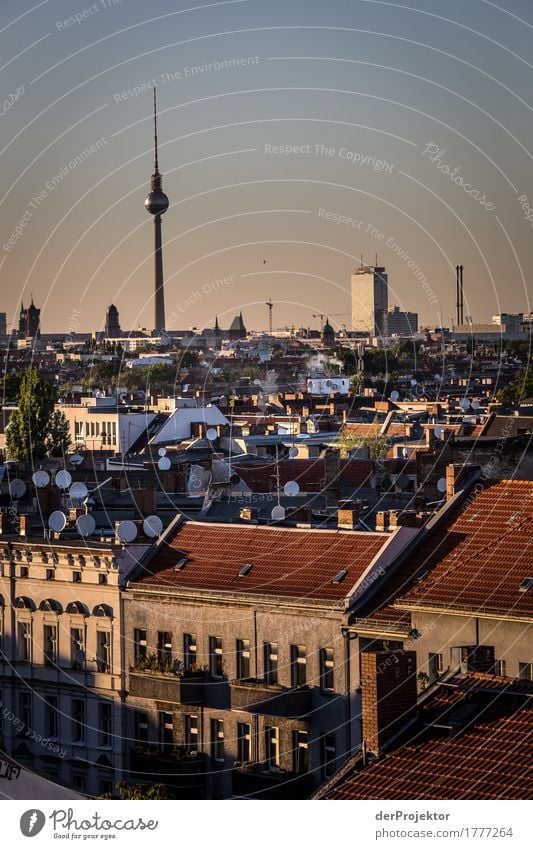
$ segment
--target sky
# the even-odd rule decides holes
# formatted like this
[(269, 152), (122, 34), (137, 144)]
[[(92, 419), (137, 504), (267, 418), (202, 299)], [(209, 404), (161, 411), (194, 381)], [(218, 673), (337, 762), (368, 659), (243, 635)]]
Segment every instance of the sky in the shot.
[(108, 304), (117, 304), (123, 330), (153, 327), (153, 222), (143, 206), (152, 170), (152, 86), (157, 84), (160, 168), (170, 206), (163, 219), (165, 293), (168, 330), (212, 326), (216, 315), (224, 328), (241, 309), (248, 329), (268, 326), (267, 300), (273, 299), (273, 326), (318, 326), (326, 313), (335, 327), (350, 326), (350, 274), (361, 262), (386, 266), (389, 277), (389, 303), (418, 312), (421, 324), (451, 324), (455, 311), (455, 265), (464, 264), (465, 315), (486, 323), (497, 312), (529, 312), (533, 261), (533, 6), (529, 0), (469, 0), (386, 2), (382, 0), (184, 0), (31, 0), (2, 0), (0, 7), (0, 65), (3, 99), (0, 109), (0, 306), (10, 326), (31, 296), (40, 308), (43, 332), (87, 332), (102, 328)]

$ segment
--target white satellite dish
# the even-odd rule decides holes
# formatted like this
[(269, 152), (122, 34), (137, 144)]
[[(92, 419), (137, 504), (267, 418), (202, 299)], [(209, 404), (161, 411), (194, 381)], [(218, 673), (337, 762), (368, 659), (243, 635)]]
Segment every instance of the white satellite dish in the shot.
[(218, 435), (218, 434), (215, 428), (209, 428), (206, 433), (206, 436), (208, 440), (213, 441), (217, 439)]
[(83, 458), (82, 456), (78, 454), (74, 454), (70, 459), (70, 463), (75, 466), (80, 466), (83, 462)]
[(155, 515), (151, 515), (146, 518), (143, 523), (143, 530), (146, 536), (153, 538), (160, 536), (163, 528), (163, 524), (160, 518)]
[(16, 499), (20, 498), (25, 494), (26, 490), (26, 486), (23, 480), (16, 478), (10, 482), (9, 487), (9, 492), (11, 497)]
[(72, 481), (71, 474), (66, 470), (60, 470), (55, 476), (55, 482), (57, 486), (61, 489), (68, 489)]
[(470, 408), (470, 402), (468, 399), (464, 398), (460, 401), (459, 405), (464, 412)]
[(292, 459), (296, 458), (298, 455), (298, 449), (295, 445), (294, 447), (291, 447), (289, 451), (289, 457)]
[(395, 390), (393, 390), (390, 395), (390, 400), (395, 402), (396, 401), (399, 399), (399, 392)]
[(257, 386), (261, 386), (261, 380), (259, 379), (255, 379), (254, 381), (254, 385)]
[(282, 520), (285, 518), (286, 512), (282, 506), (279, 505), (274, 507), (271, 513), (272, 519), (276, 521), (278, 520)]
[(164, 447), (160, 447), (162, 448), (159, 448), (158, 453), (159, 457), (164, 457), (166, 454), (167, 453), (165, 448)]
[(472, 408), (477, 411), (480, 407), (480, 405), (478, 401), (473, 401), (472, 404)]
[(434, 430), (435, 437), (440, 439), (443, 435), (445, 429), (441, 426), (436, 426)]
[(126, 543), (132, 542), (137, 536), (137, 528), (134, 522), (130, 520), (123, 520), (118, 526), (116, 530), (116, 534), (121, 542)]
[(286, 496), (290, 497), (294, 497), (298, 495), (300, 491), (300, 487), (296, 481), (288, 481), (284, 486), (284, 492)]
[(72, 484), (69, 490), (69, 495), (72, 500), (83, 500), (88, 494), (88, 490), (86, 486), (83, 482), (76, 482)]
[(94, 533), (96, 526), (96, 522), (92, 515), (88, 514), (83, 515), (79, 516), (76, 522), (77, 532), (83, 537), (87, 537)]
[(50, 477), (48, 473), (44, 470), (39, 470), (32, 475), (32, 479), (34, 484), (37, 488), (42, 488), (47, 486), (50, 481)]
[(417, 380), (412, 378), (410, 382), (412, 387), (413, 387), (417, 385)]
[(158, 466), (159, 470), (164, 471), (168, 471), (171, 467), (171, 463), (170, 459), (166, 456), (161, 456), (158, 462)]
[(67, 518), (65, 514), (61, 511), (55, 511), (51, 513), (48, 522), (49, 528), (56, 533), (60, 533), (65, 527), (67, 522)]
[(437, 488), (439, 492), (444, 493), (446, 492), (447, 485), (446, 484), (446, 479), (444, 478), (440, 478), (437, 482)]
[(435, 373), (434, 378), (436, 381), (440, 381), (441, 380), (441, 376), (440, 374), (436, 374)]

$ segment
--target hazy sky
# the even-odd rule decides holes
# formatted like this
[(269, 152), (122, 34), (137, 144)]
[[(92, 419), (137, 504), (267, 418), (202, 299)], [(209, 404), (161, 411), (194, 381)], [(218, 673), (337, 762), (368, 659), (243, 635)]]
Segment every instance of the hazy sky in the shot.
[[(200, 0), (43, 0), (1, 0), (0, 9), (2, 100), (0, 121), (1, 183), (0, 311), (6, 311), (9, 325), (31, 292), (41, 309), (44, 332), (101, 328), (108, 303), (117, 303), (123, 328), (153, 327), (152, 220), (143, 207), (152, 168), (151, 84), (158, 83), (160, 166), (171, 205), (163, 220), (167, 325), (169, 329), (212, 325), (216, 313), (224, 327), (241, 308), (248, 328), (267, 327), (267, 298), (274, 300), (274, 326), (319, 324), (312, 313), (329, 313), (336, 327), (349, 322), (349, 277), (360, 256), (388, 267), (391, 303), (418, 311), (422, 323), (450, 322), (455, 310), (455, 264), (463, 263), (468, 315), (485, 322), (497, 311), (528, 311), (533, 269), (533, 5), (530, 0), (469, 0), (386, 2), (378, 0), (239, 0), (205, 3)], [(431, 304), (415, 267), (430, 281), (435, 296)]]

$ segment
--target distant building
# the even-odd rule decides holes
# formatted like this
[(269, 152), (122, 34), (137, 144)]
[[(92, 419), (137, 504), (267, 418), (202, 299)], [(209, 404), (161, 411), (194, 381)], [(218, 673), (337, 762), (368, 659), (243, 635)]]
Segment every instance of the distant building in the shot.
[(401, 311), (397, 305), (388, 309), (385, 315), (385, 335), (389, 336), (394, 335), (410, 337), (418, 332), (418, 314), (413, 312), (405, 311)]
[(0, 312), (0, 339), (4, 339), (7, 335), (7, 328), (6, 313), (2, 312)]
[(117, 307), (112, 303), (108, 308), (106, 313), (105, 334), (106, 338), (117, 338), (121, 336), (122, 332), (120, 327), (119, 314)]
[(385, 314), (388, 308), (388, 276), (384, 267), (361, 266), (351, 275), (352, 317), (352, 330), (379, 336), (384, 335), (384, 329)]
[(504, 327), (507, 332), (518, 332), (521, 330), (524, 317), (522, 313), (518, 314), (512, 314), (503, 313), (492, 316), (492, 324)]
[(230, 341), (237, 341), (241, 339), (245, 339), (247, 336), (247, 332), (243, 320), (242, 312), (237, 316), (235, 317), (230, 326), (229, 331), (229, 335)]
[(24, 338), (32, 338), (34, 339), (40, 336), (40, 310), (34, 304), (32, 296), (30, 306), (26, 309), (25, 309), (22, 302), (19, 316), (19, 337)]
[(325, 324), (321, 332), (321, 340), (323, 344), (329, 347), (333, 346), (335, 343), (335, 333), (334, 329), (327, 319)]

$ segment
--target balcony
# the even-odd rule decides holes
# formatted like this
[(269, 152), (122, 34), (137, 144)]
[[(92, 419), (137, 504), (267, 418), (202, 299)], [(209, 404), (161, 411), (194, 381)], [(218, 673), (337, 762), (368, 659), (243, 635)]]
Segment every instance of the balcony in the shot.
[(177, 704), (203, 706), (206, 700), (206, 687), (208, 683), (208, 674), (204, 672), (177, 674), (147, 670), (142, 671), (129, 671), (129, 696)]
[(166, 752), (162, 751), (159, 747), (147, 744), (142, 744), (134, 747), (130, 754), (130, 774), (133, 781), (142, 783), (155, 784), (161, 783), (173, 790), (178, 798), (189, 798), (194, 799), (205, 798), (207, 766), (207, 758), (201, 751), (187, 754), (183, 748), (176, 748)]
[(238, 710), (284, 718), (299, 719), (305, 718), (312, 711), (312, 691), (310, 687), (306, 686), (291, 688), (278, 684), (268, 684), (261, 680), (253, 679), (243, 679), (230, 682), (232, 710)]
[(272, 770), (257, 764), (257, 766), (241, 767), (234, 768), (232, 774), (232, 792), (234, 797), (243, 797), (257, 799), (263, 799), (300, 800), (309, 798), (314, 789), (313, 777), (311, 773), (300, 774), (279, 770)]

